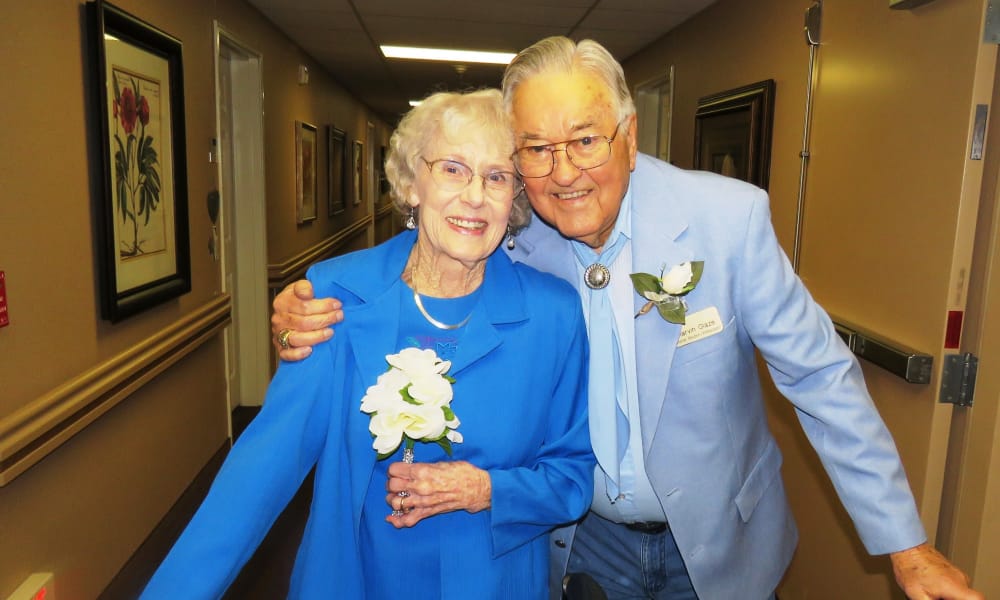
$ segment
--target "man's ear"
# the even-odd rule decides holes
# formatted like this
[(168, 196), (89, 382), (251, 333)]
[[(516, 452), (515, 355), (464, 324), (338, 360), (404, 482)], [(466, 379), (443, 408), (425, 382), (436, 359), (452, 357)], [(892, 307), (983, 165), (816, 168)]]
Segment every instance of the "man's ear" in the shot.
[(627, 140), (629, 156), (630, 171), (634, 170), (636, 165), (637, 147), (637, 115), (634, 113), (627, 118), (626, 129), (628, 133)]

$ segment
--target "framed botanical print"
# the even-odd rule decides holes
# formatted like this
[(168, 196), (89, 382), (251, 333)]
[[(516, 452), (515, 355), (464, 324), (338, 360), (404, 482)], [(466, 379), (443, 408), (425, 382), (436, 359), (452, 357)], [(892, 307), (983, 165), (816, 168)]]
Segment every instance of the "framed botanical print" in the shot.
[(87, 3), (88, 44), (99, 133), (99, 180), (103, 184), (95, 205), (102, 318), (115, 322), (186, 293), (191, 289), (189, 244), (182, 43), (171, 35), (108, 3)]
[(317, 219), (317, 130), (315, 126), (304, 122), (296, 121), (295, 126), (296, 220), (300, 224)]

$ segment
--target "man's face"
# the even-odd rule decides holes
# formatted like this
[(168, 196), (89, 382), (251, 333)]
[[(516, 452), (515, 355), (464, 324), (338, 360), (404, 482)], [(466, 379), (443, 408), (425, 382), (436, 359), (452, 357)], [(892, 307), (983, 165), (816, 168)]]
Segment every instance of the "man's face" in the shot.
[[(565, 236), (576, 239), (595, 249), (601, 249), (614, 227), (636, 158), (636, 120), (633, 114), (622, 122), (611, 148), (611, 156), (605, 164), (588, 170), (580, 170), (569, 161), (564, 151), (555, 151), (553, 172), (546, 177), (524, 178), (525, 190), (536, 213)], [(591, 135), (614, 136), (617, 123), (612, 93), (598, 77), (584, 72), (543, 72), (526, 79), (516, 88), (512, 103), (512, 114), (517, 146), (555, 144)]]

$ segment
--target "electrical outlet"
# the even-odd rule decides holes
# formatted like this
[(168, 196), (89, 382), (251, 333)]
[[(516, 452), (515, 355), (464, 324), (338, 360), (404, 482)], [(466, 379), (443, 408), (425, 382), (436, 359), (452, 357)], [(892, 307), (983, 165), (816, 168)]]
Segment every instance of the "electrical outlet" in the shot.
[(55, 600), (54, 587), (54, 573), (34, 573), (27, 578), (6, 600)]

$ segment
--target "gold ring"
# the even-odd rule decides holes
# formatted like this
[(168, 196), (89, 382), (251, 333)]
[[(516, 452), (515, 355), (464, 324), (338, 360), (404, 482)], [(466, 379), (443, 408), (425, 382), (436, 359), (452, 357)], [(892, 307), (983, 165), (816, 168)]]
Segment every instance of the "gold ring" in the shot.
[(404, 504), (406, 497), (401, 495), (400, 498), (399, 512), (405, 512)]
[(279, 345), (283, 350), (288, 350), (290, 347), (289, 338), (292, 332), (292, 329), (283, 329), (277, 333), (276, 339)]

